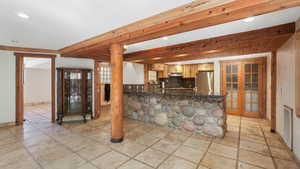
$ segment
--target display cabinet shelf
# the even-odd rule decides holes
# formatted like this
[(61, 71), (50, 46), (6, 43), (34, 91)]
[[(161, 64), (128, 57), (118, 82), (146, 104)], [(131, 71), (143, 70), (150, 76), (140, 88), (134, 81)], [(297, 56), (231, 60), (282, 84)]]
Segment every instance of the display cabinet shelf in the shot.
[(77, 115), (83, 117), (85, 123), (88, 115), (89, 115), (93, 118), (92, 100), (93, 94), (92, 88), (93, 78), (92, 79), (93, 74), (91, 69), (86, 69), (64, 68), (57, 68), (57, 120), (59, 124), (62, 124), (64, 117), (69, 116), (73, 116)]

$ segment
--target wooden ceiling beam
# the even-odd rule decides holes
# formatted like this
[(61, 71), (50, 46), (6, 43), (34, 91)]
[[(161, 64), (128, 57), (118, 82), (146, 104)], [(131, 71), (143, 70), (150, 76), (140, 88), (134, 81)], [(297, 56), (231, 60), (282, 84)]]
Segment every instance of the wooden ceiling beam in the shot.
[(291, 36), (295, 31), (295, 23), (291, 23), (262, 29), (246, 32), (239, 33), (235, 34), (227, 35), (219, 37), (201, 40), (184, 43), (175, 45), (158, 48), (141, 51), (131, 53), (124, 55), (125, 60), (128, 61), (157, 58), (160, 57), (166, 58), (167, 57), (173, 57), (177, 55), (185, 55), (197, 53), (202, 52), (202, 54), (212, 52), (216, 50), (220, 50), (222, 51), (234, 48), (241, 48), (246, 45), (250, 44), (254, 44), (259, 45), (255, 42), (262, 41), (270, 41), (275, 38), (279, 37)]
[(135, 63), (148, 64), (164, 63), (175, 62), (188, 61), (193, 60), (206, 59), (211, 58), (226, 57), (251, 54), (259, 53), (263, 53), (268, 52), (273, 50), (273, 48), (268, 48), (270, 47), (262, 49), (263, 48), (255, 48), (251, 49), (247, 48), (233, 49), (221, 52), (216, 53), (212, 53), (199, 55), (191, 55), (186, 57), (178, 58), (166, 58), (159, 60), (141, 60)]
[(120, 28), (95, 37), (61, 49), (62, 56), (70, 56), (80, 54), (85, 54), (91, 51), (107, 47), (114, 43), (130, 44), (135, 43), (184, 32), (206, 27), (241, 19), (251, 16), (255, 16), (287, 8), (298, 6), (300, 5), (300, 0), (197, 0), (193, 2), (174, 9), (151, 17)]
[(0, 45), (0, 50), (12, 51), (17, 52), (24, 52), (39, 53), (57, 54), (59, 54), (59, 51), (57, 50), (46, 49), (32, 48), (26, 48), (20, 47), (10, 46)]
[(275, 37), (273, 39), (257, 40), (257, 42), (253, 41), (250, 43), (246, 45), (240, 46), (236, 46), (236, 48), (226, 49), (221, 49), (210, 51), (203, 51), (191, 53), (189, 55), (180, 57), (163, 57), (160, 59), (150, 60), (152, 59), (140, 60), (137, 63), (149, 64), (173, 62), (184, 61), (201, 59), (212, 58), (221, 57), (234, 56), (252, 54), (258, 53), (271, 52), (276, 50), (286, 42), (291, 36), (292, 35), (285, 35), (287, 36)]

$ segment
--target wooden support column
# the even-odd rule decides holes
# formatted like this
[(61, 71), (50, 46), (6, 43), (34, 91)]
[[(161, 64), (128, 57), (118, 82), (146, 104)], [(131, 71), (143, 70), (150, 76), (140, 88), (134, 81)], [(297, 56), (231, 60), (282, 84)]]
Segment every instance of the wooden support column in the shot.
[(16, 59), (16, 125), (23, 125), (24, 117), (24, 57), (19, 55), (16, 55), (15, 53)]
[(111, 87), (112, 85), (111, 94), (112, 98), (111, 99), (111, 114), (112, 118), (111, 121), (112, 125), (111, 136), (111, 142), (114, 143), (119, 143), (123, 141), (124, 134), (123, 131), (123, 46), (119, 44), (115, 44), (111, 45), (111, 64), (112, 78)]
[(276, 104), (277, 86), (277, 56), (276, 52), (272, 52), (271, 65), (271, 132), (275, 133), (276, 131)]
[(95, 111), (94, 115), (95, 119), (98, 119), (100, 117), (101, 111), (101, 91), (100, 74), (100, 65), (99, 67), (100, 62), (95, 61), (94, 66), (94, 96), (95, 100), (94, 98)]
[(296, 73), (295, 82), (295, 88), (296, 86), (295, 93), (296, 97), (295, 100), (296, 114), (299, 119), (300, 117), (300, 67), (299, 69), (300, 61), (300, 17), (296, 22), (296, 26), (295, 41), (296, 39), (295, 46), (295, 50), (296, 48), (295, 55), (296, 53), (295, 62), (295, 75)]
[(152, 65), (148, 64), (144, 64), (144, 91), (149, 91), (150, 86), (149, 85), (149, 74), (150, 66)]

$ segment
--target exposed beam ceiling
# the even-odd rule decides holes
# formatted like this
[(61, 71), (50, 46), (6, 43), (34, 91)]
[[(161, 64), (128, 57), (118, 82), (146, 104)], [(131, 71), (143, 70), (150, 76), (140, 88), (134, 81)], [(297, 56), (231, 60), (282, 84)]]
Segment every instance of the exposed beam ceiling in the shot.
[(190, 42), (181, 44), (158, 48), (136, 52), (127, 54), (124, 56), (126, 61), (130, 61), (142, 63), (161, 63), (177, 61), (190, 60), (198, 59), (203, 58), (221, 56), (229, 56), (254, 53), (267, 52), (275, 50), (281, 46), (295, 31), (295, 23), (291, 23), (268, 28), (252, 31), (234, 34), (213, 38)]
[(0, 50), (4, 50), (18, 52), (25, 52), (40, 53), (58, 54), (59, 52), (56, 50), (46, 49), (30, 48), (26, 48), (11, 46), (6, 46), (0, 45)]
[(100, 50), (105, 51), (101, 56), (106, 55), (110, 45), (114, 43), (131, 44), (161, 37), (180, 33), (206, 27), (246, 18), (246, 17), (259, 15), (275, 11), (300, 5), (300, 0), (196, 0), (191, 3), (137, 22), (103, 34), (67, 47), (60, 50), (63, 56), (78, 57), (87, 56)]

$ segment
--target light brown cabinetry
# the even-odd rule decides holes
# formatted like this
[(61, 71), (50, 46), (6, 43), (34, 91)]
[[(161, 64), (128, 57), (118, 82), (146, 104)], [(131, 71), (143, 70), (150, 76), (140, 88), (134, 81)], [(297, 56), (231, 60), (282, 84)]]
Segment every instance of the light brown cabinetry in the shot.
[(158, 71), (158, 78), (168, 78), (168, 65), (163, 65), (163, 71)]
[(183, 65), (183, 78), (191, 78), (192, 77), (191, 74), (191, 65)]
[(162, 64), (154, 64), (151, 66), (151, 70), (158, 71), (164, 71), (164, 66), (166, 65)]
[(168, 73), (183, 73), (183, 66), (181, 65), (170, 65), (166, 66), (168, 67)]
[(213, 71), (214, 69), (214, 64), (212, 63), (205, 63), (201, 64), (195, 64), (177, 65), (172, 65), (156, 64), (152, 66), (152, 70), (154, 70), (158, 71), (158, 78), (168, 78), (168, 74), (171, 73), (182, 73), (184, 79), (185, 78), (195, 78), (198, 71)]
[(201, 63), (203, 64), (198, 64), (198, 71), (213, 71), (214, 69), (214, 64), (212, 63)]
[(194, 64), (192, 65), (191, 66), (191, 77), (196, 77), (196, 75), (198, 71), (198, 64)]

